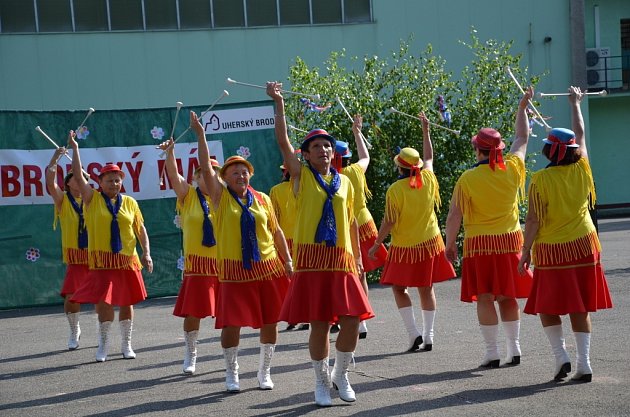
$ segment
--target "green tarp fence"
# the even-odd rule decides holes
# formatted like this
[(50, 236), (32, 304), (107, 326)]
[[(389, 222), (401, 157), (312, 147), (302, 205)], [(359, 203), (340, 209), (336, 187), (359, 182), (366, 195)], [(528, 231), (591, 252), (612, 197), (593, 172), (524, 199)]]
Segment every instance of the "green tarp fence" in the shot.
[[(54, 146), (34, 129), (39, 126), (60, 145), (65, 145), (68, 131), (77, 127), (86, 116), (87, 110), (43, 112), (23, 111), (0, 111), (0, 186), (3, 194), (0, 200), (0, 309), (59, 304), (63, 301), (59, 294), (65, 271), (61, 253), (60, 230), (53, 230), (53, 200), (46, 194), (47, 204), (10, 205), (8, 196), (12, 189), (11, 179), (14, 160), (9, 161), (7, 150), (49, 150), (44, 161), (38, 165), (43, 171), (54, 150)], [(81, 149), (112, 147), (156, 146), (170, 134), (176, 112), (174, 108), (161, 109), (101, 111), (97, 109), (86, 124), (90, 133), (85, 140), (79, 142)], [(181, 281), (181, 272), (177, 267), (181, 246), (181, 232), (175, 224), (175, 198), (158, 197), (149, 199), (138, 199), (149, 235), (155, 271), (151, 274), (142, 271), (149, 297), (177, 295)], [(208, 135), (208, 141), (222, 141), (223, 159), (243, 151), (256, 169), (252, 184), (255, 188), (266, 193), (280, 178), (279, 166), (282, 162), (275, 140), (273, 126), (260, 124), (261, 129)], [(175, 138), (189, 126), (189, 109), (201, 114), (208, 106), (191, 107), (184, 107), (179, 114)], [(213, 112), (241, 108), (244, 115), (250, 107), (273, 106), (270, 101), (215, 106)], [(194, 134), (190, 131), (177, 143), (184, 147), (187, 142), (195, 142)], [(165, 137), (160, 140), (154, 139), (150, 133), (156, 127), (161, 127)], [(176, 149), (176, 156), (190, 159), (190, 155), (180, 155)], [(59, 164), (64, 166), (70, 162), (62, 159)], [(124, 185), (130, 186), (128, 176)], [(154, 180), (159, 183), (158, 173)], [(30, 161), (26, 160), (22, 164), (28, 165)]]

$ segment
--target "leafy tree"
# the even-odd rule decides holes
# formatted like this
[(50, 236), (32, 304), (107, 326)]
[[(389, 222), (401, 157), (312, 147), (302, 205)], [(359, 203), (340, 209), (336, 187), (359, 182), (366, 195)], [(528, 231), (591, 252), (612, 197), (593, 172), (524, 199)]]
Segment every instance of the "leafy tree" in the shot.
[[(472, 165), (474, 158), (469, 139), (483, 126), (496, 128), (509, 143), (514, 133), (514, 114), (521, 94), (504, 70), (508, 65), (517, 78), (523, 79), (519, 56), (509, 54), (512, 43), (493, 40), (482, 42), (472, 28), (470, 43), (459, 42), (471, 55), (471, 61), (458, 78), (445, 69), (446, 61), (439, 56), (434, 55), (431, 44), (416, 56), (411, 53), (412, 39), (402, 41), (399, 48), (388, 57), (365, 56), (359, 66), (359, 58), (351, 57), (348, 66), (361, 69), (348, 69), (342, 62), (347, 60), (345, 50), (332, 52), (325, 62), (325, 71), (312, 67), (298, 57), (290, 69), (289, 80), (295, 91), (316, 92), (323, 98), (319, 106), (331, 105), (329, 109), (320, 112), (310, 111), (304, 103), (296, 98), (286, 98), (286, 111), (288, 123), (301, 129), (324, 128), (336, 138), (347, 141), (354, 146), (351, 130), (352, 123), (336, 100), (337, 96), (349, 112), (362, 114), (364, 121), (363, 133), (374, 146), (370, 151), (371, 163), (366, 175), (373, 197), (367, 204), (378, 226), (383, 217), (386, 190), (398, 177), (392, 160), (399, 147), (412, 146), (422, 154), (422, 131), (420, 122), (388, 111), (391, 107), (414, 116), (423, 110), (433, 122), (439, 123), (439, 114), (435, 102), (438, 95), (442, 95), (452, 114), (452, 129), (462, 131), (459, 137), (443, 129), (431, 127), (431, 134), (434, 150), (434, 169), (440, 184), (442, 209), (438, 214), (440, 225), (444, 226), (453, 188), (461, 173)], [(292, 135), (298, 146), (304, 133), (296, 132)], [(523, 85), (538, 82), (536, 77), (527, 82), (518, 81)]]

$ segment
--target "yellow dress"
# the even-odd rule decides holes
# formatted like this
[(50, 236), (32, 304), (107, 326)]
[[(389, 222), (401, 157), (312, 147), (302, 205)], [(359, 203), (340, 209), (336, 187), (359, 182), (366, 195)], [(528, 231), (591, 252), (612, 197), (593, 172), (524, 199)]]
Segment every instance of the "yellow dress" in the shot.
[(296, 201), (292, 186), (293, 186), (293, 182), (289, 181), (284, 181), (272, 187), (269, 194), (279, 225), (283, 232), (291, 253), (292, 247), (295, 224), (296, 216)]

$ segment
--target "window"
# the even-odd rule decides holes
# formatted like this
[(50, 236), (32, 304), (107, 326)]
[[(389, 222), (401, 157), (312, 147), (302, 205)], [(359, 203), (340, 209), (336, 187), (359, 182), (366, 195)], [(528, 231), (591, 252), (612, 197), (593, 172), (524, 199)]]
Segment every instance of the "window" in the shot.
[(371, 17), (370, 4), (369, 0), (344, 0), (344, 23), (354, 23), (371, 22)]
[(180, 26), (182, 29), (205, 28), (211, 27), (211, 17), (210, 0), (179, 0), (180, 22)]
[(177, 29), (177, 13), (176, 2), (173, 0), (145, 0), (144, 3), (146, 23), (146, 30), (163, 29)]
[(3, 33), (20, 32), (36, 32), (35, 17), (34, 5), (32, 1), (14, 0), (2, 0), (0, 3), (0, 19), (1, 29)]
[(313, 22), (314, 24), (335, 23), (342, 23), (341, 2), (340, 0), (311, 0), (312, 4)]
[(309, 0), (280, 0), (280, 25), (289, 25), (310, 24), (310, 9)]
[(245, 27), (243, 1), (242, 0), (212, 0), (214, 16), (214, 27)]
[(141, 0), (109, 0), (111, 21), (111, 30), (144, 30), (143, 15)]
[(278, 21), (276, 4), (276, 0), (247, 0), (247, 26), (278, 26)]
[(73, 6), (75, 18), (75, 31), (106, 31), (109, 29), (108, 24), (106, 0), (73, 0)]
[(73, 32), (70, 4), (69, 0), (37, 0), (37, 13), (39, 21), (39, 32)]

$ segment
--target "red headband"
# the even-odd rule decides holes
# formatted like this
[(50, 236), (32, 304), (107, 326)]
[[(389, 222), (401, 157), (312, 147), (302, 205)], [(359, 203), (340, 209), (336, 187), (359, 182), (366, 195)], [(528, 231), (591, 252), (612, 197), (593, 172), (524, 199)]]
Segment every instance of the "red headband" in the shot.
[(420, 189), (423, 185), (422, 178), (420, 172), (422, 168), (416, 165), (412, 165), (404, 160), (398, 155), (397, 161), (406, 168), (410, 169), (410, 181), (409, 183), (411, 188), (415, 188)]
[(562, 161), (564, 158), (566, 153), (567, 145), (572, 145), (576, 143), (575, 138), (571, 138), (570, 140), (564, 142), (556, 136), (550, 134), (547, 139), (552, 142), (551, 146), (550, 155), (550, 160), (558, 149), (558, 155), (557, 162)]

